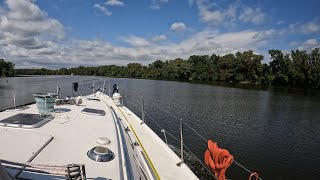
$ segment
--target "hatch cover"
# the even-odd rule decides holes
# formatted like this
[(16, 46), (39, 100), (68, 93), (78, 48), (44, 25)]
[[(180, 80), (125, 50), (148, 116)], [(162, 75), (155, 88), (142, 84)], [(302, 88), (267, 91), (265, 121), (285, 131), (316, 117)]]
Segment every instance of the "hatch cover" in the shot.
[(34, 114), (20, 113), (13, 116), (7, 118), (0, 121), (0, 126), (10, 127), (29, 128), (36, 128), (43, 125), (49, 121), (53, 119), (53, 117), (51, 116), (40, 117), (39, 114)]
[(105, 111), (104, 110), (89, 108), (84, 108), (81, 112), (85, 114), (93, 115), (100, 116), (104, 116), (105, 115)]

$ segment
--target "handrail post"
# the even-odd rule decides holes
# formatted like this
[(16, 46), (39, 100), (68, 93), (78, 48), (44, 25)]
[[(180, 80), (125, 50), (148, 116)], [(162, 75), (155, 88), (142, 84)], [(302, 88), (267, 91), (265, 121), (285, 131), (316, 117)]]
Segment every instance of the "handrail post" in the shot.
[(145, 123), (145, 116), (144, 103), (144, 98), (142, 95), (142, 120), (141, 124)]
[(105, 91), (105, 81), (104, 79), (103, 88), (103, 94)]
[(182, 166), (180, 165), (184, 163), (184, 152), (183, 148), (184, 150), (183, 135), (183, 119), (181, 119), (180, 128), (180, 133), (181, 139), (180, 143), (181, 141), (180, 147), (181, 145), (180, 149), (181, 147), (180, 151), (182, 152), (180, 152), (181, 156), (181, 160), (178, 164), (177, 162), (177, 166)]
[(82, 81), (82, 85), (81, 96), (83, 95), (84, 91), (84, 81)]
[(121, 99), (122, 101), (122, 106), (126, 105), (124, 103), (125, 94), (123, 90), (123, 94)]
[(14, 92), (13, 94), (13, 100), (15, 110), (16, 108), (16, 97), (14, 96), (16, 96)]
[(95, 88), (95, 84), (93, 79), (93, 86), (92, 87), (93, 93), (94, 95)]
[(57, 95), (57, 99), (59, 99), (59, 95), (60, 89), (59, 85), (57, 85), (57, 92), (56, 90)]
[(164, 135), (165, 141), (168, 146), (167, 136), (166, 138), (166, 133), (165, 129), (163, 129), (160, 131), (164, 133)]

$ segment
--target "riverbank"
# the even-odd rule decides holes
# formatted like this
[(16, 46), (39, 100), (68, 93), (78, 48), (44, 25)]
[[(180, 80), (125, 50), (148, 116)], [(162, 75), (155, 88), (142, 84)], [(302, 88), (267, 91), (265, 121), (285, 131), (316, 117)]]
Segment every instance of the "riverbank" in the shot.
[[(216, 81), (212, 81), (190, 80), (168, 79), (161, 78), (163, 79), (158, 79), (142, 77), (122, 77), (120, 76), (116, 77), (96, 76), (95, 77), (106, 78), (110, 78), (131, 79), (152, 80), (163, 81), (184, 82), (186, 83), (201, 84), (216, 86), (221, 86), (231, 88), (237, 88), (251, 90), (253, 90), (274, 91), (276, 93), (280, 93), (287, 94), (285, 93), (304, 95), (308, 96), (319, 97), (320, 99), (320, 89), (316, 89), (312, 88), (304, 87), (279, 86), (269, 85), (256, 84), (244, 83), (230, 82)], [(58, 75), (56, 75), (17, 75), (13, 77), (34, 77), (49, 76), (53, 77)], [(71, 75), (59, 75), (60, 76), (71, 77), (73, 76)], [(76, 75), (74, 76), (79, 76), (86, 77), (86, 75)], [(6, 79), (10, 79), (10, 77), (6, 77)]]

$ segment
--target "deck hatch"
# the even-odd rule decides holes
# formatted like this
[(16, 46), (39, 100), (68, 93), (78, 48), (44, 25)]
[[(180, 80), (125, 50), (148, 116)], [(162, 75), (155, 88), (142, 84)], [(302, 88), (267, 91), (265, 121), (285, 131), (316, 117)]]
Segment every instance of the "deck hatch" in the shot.
[(43, 125), (52, 119), (52, 116), (50, 116), (40, 117), (39, 114), (32, 114), (20, 113), (13, 116), (7, 118), (0, 121), (0, 126), (12, 127), (27, 128), (36, 128)]
[(104, 116), (105, 115), (105, 111), (104, 110), (89, 108), (84, 108), (81, 112), (85, 114), (93, 115), (100, 116)]
[(87, 100), (92, 101), (96, 101), (100, 102), (100, 99), (95, 97), (87, 97)]

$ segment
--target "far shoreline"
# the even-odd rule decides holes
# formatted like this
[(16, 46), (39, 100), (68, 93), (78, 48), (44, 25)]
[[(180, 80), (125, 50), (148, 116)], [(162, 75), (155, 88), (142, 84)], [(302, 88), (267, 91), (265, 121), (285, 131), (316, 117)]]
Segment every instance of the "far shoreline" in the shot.
[(214, 86), (218, 86), (230, 88), (235, 88), (248, 90), (269, 91), (276, 91), (277, 93), (302, 94), (309, 96), (320, 96), (320, 90), (318, 89), (311, 88), (305, 87), (301, 87), (293, 86), (295, 87), (287, 86), (279, 86), (269, 85), (255, 84), (236, 82), (213, 81), (190, 80), (168, 79), (157, 79), (141, 77), (118, 77), (107, 76), (85, 75), (14, 75), (16, 76), (8, 77), (1, 77), (0, 79), (6, 78), (7, 80), (13, 77), (20, 78), (36, 77), (55, 76), (64, 76), (68, 77), (73, 76), (81, 76), (105, 78), (111, 78), (132, 79), (151, 80), (164, 81), (181, 82), (194, 84), (205, 85)]

